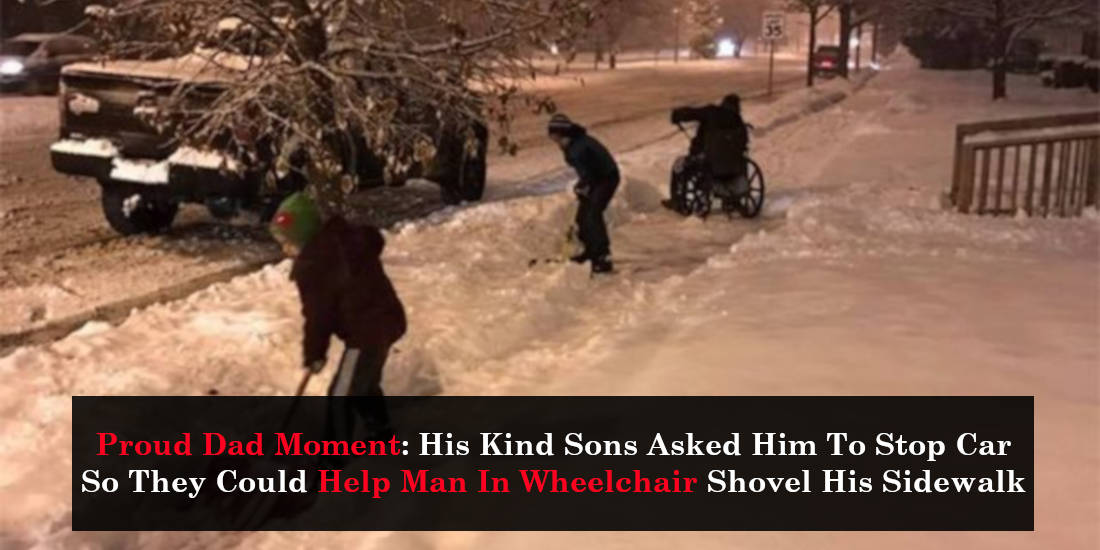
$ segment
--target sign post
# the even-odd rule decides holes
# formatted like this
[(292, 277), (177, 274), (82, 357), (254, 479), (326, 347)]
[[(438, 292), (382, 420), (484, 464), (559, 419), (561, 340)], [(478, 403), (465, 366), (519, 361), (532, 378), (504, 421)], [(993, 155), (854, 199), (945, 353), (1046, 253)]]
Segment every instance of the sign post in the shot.
[(763, 14), (762, 37), (769, 45), (768, 95), (772, 96), (774, 88), (774, 63), (775, 45), (776, 41), (781, 40), (785, 38), (786, 16), (784, 12), (769, 11)]

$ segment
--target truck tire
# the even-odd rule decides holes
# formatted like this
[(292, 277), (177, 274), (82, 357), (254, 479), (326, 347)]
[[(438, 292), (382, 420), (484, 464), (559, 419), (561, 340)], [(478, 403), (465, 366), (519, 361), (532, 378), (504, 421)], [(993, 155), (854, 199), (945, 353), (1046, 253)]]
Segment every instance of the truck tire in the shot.
[(463, 200), (473, 202), (481, 200), (484, 194), (487, 176), (487, 165), (484, 156), (467, 159), (464, 165), (462, 178), (460, 184), (459, 192)]
[(471, 156), (464, 154), (461, 164), (461, 173), (451, 175), (445, 179), (445, 183), (441, 187), (442, 199), (445, 204), (458, 204), (462, 202), (476, 202), (481, 200), (484, 194), (487, 176), (487, 165), (484, 150), (478, 156)]
[(114, 230), (123, 235), (132, 235), (146, 233), (160, 233), (170, 227), (178, 211), (179, 206), (177, 202), (152, 196), (148, 193), (142, 193), (133, 186), (110, 181), (101, 181), (101, 201), (103, 212), (108, 223)]

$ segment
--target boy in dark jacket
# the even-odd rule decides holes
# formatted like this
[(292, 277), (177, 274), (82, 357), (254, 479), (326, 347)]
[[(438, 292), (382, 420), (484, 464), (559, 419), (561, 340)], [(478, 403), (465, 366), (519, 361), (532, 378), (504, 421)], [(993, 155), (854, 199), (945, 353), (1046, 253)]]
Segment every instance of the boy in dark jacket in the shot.
[(620, 182), (620, 174), (618, 166), (611, 154), (600, 142), (588, 134), (585, 128), (573, 122), (566, 115), (558, 114), (551, 118), (548, 129), (549, 136), (562, 148), (566, 162), (577, 172), (578, 182), (573, 189), (579, 201), (576, 219), (580, 239), (584, 245), (584, 252), (570, 259), (578, 263), (590, 262), (593, 274), (611, 272), (613, 267), (610, 257), (610, 242), (604, 218), (604, 212), (611, 201)]
[[(353, 226), (341, 217), (334, 217), (322, 223), (320, 213), (311, 199), (303, 193), (296, 193), (283, 201), (272, 222), (272, 232), (287, 254), (294, 259), (291, 275), (299, 290), (304, 320), (303, 366), (318, 373), (325, 364), (331, 336), (338, 336), (347, 345), (329, 389), (329, 396), (384, 397), (381, 386), (382, 370), (391, 346), (403, 336), (406, 330), (406, 320), (403, 307), (380, 262), (385, 240), (380, 231), (372, 226)], [(370, 399), (356, 405), (368, 427), (379, 429), (388, 426), (388, 416), (381, 399)]]

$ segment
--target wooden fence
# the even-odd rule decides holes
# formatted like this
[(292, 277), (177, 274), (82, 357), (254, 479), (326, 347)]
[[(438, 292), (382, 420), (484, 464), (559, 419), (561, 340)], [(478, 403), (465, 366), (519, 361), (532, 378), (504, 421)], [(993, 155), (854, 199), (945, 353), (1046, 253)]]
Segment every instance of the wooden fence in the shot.
[(1100, 189), (1100, 111), (1063, 115), (962, 124), (957, 127), (954, 172), (950, 196), (952, 203), (960, 212), (997, 215), (1014, 215), (1021, 211), (1030, 216), (1077, 216), (1088, 206), (1096, 206)]

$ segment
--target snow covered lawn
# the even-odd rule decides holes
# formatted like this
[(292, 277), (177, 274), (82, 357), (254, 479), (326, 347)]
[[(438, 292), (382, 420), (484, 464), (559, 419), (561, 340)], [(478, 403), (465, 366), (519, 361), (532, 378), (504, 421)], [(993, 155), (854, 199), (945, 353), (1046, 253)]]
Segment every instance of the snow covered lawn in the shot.
[[(595, 533), (195, 534), (177, 533), (113, 534), (69, 532), (69, 456), (54, 450), (69, 445), (71, 394), (286, 394), (293, 391), (300, 364), (298, 303), (284, 264), (201, 291), (185, 300), (140, 310), (119, 327), (95, 324), (49, 346), (23, 348), (0, 362), (5, 383), (0, 390), (0, 487), (10, 505), (0, 515), (4, 546), (190, 547), (533, 548), (589, 547), (656, 548), (1097, 548), (1100, 492), (1081, 480), (1100, 479), (1100, 407), (1098, 290), (1100, 231), (1096, 217), (1070, 220), (989, 219), (940, 211), (939, 196), (949, 181), (955, 122), (1095, 107), (1095, 96), (1046, 90), (1013, 81), (1011, 102), (989, 105), (986, 73), (924, 73), (902, 61), (841, 105), (770, 132), (754, 145), (753, 155), (768, 175), (769, 201), (763, 221), (681, 219), (660, 209), (669, 165), (687, 143), (677, 136), (621, 157), (627, 181), (612, 208), (613, 244), (621, 273), (591, 281), (582, 267), (528, 264), (529, 260), (553, 254), (568, 216), (570, 199), (564, 192), (523, 197), (443, 212), (397, 229), (389, 238), (386, 265), (409, 311), (411, 333), (396, 348), (384, 380), (390, 394), (1036, 395), (1036, 531), (1032, 533)], [(749, 110), (749, 120), (764, 120), (776, 113)], [(328, 381), (320, 379), (308, 391), (321, 393)]]

